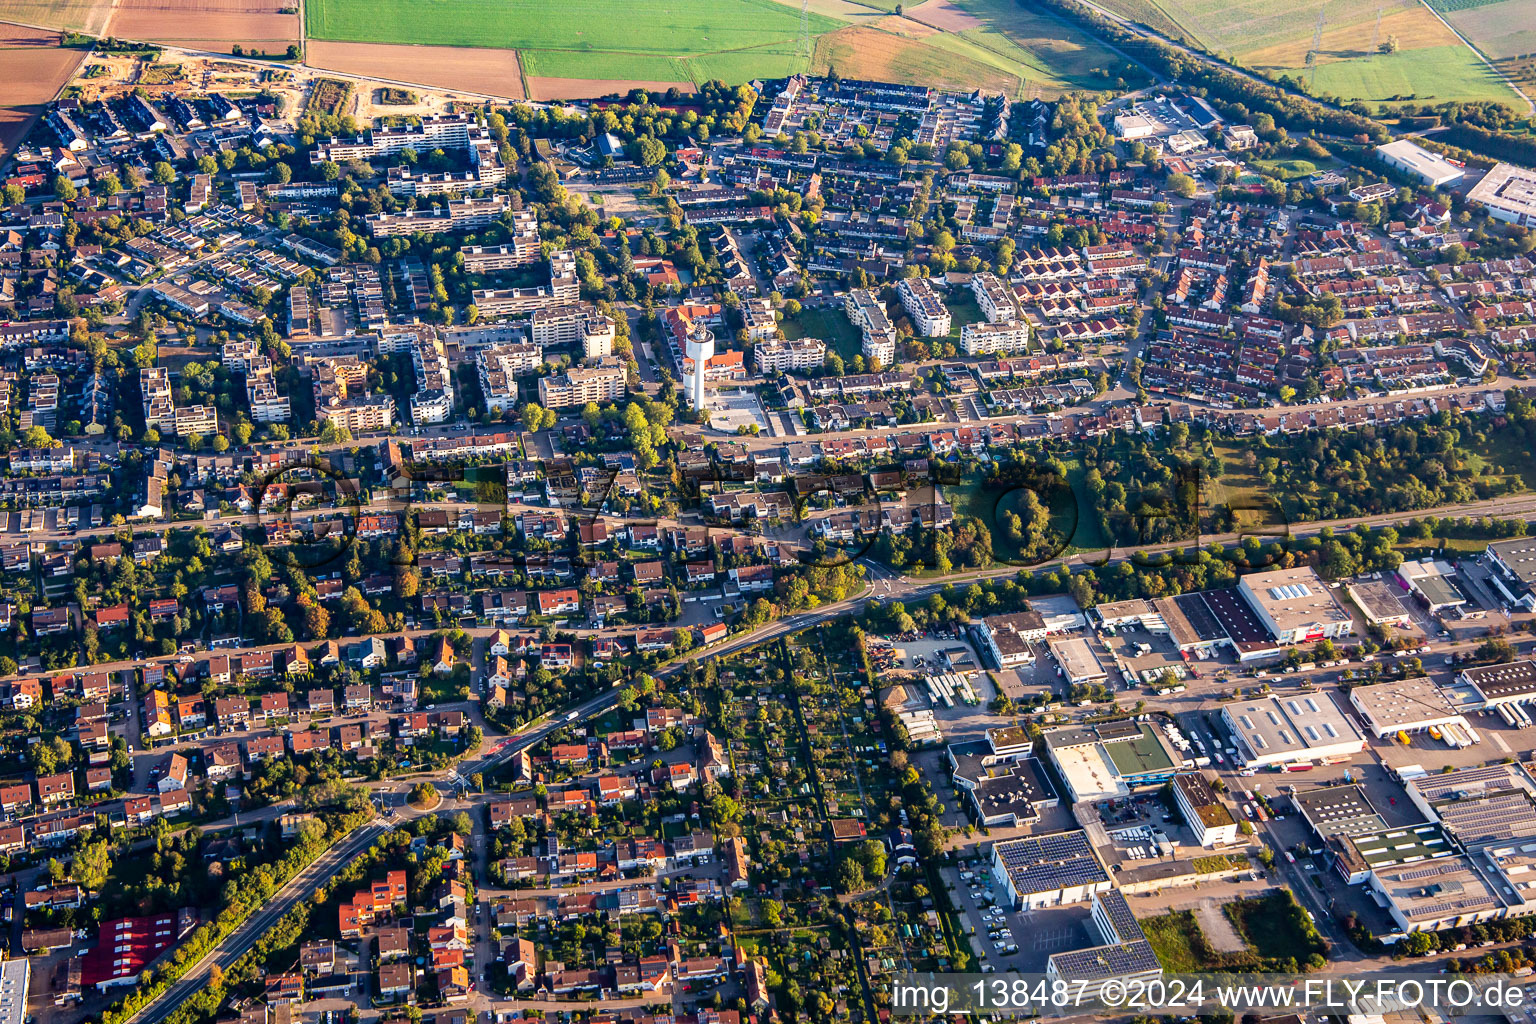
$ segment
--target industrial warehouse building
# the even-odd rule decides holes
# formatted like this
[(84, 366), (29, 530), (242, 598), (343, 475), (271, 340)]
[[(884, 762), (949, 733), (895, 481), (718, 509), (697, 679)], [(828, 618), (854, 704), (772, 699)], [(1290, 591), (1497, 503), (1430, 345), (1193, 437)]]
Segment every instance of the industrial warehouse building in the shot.
[(1419, 561), (1404, 562), (1396, 571), (1398, 577), (1411, 593), (1417, 596), (1431, 614), (1436, 614), (1465, 605), (1468, 599), (1454, 579), (1456, 568), (1447, 562), (1427, 558)]
[(1348, 716), (1344, 714), (1327, 694), (1319, 692), (1285, 697), (1271, 696), (1228, 704), (1222, 708), (1222, 718), (1236, 739), (1245, 764), (1252, 767), (1320, 762), (1347, 758), (1364, 750), (1365, 740)]
[(1282, 645), (1308, 643), (1351, 635), (1353, 631), (1353, 620), (1314, 570), (1308, 566), (1250, 574), (1241, 578), (1237, 589), (1264, 625), (1273, 640)]
[(1491, 582), (1503, 598), (1512, 605), (1530, 611), (1536, 610), (1536, 538), (1522, 537), (1489, 544), (1484, 556), (1484, 562), (1492, 569)]
[(1126, 798), (1134, 788), (1160, 785), (1171, 779), (1185, 763), (1183, 755), (1172, 749), (1158, 731), (1145, 723), (1117, 722), (1090, 728), (1066, 728), (1047, 731), (1044, 735), (1047, 757), (1056, 768), (1073, 802)]
[(1077, 830), (995, 843), (992, 853), (994, 878), (1003, 887), (1010, 905), (1016, 909), (1032, 909), (1088, 902), (1094, 895), (1113, 888), (1109, 876), (1095, 855), (1085, 832)]
[(1536, 697), (1536, 661), (1523, 660), (1508, 663), (1462, 668), (1457, 677), (1457, 681), (1474, 689), (1486, 708), (1495, 708), (1502, 704), (1526, 703)]
[(1053, 954), (1048, 958), (1046, 972), (1048, 979), (1070, 981), (1073, 992), (1081, 992), (1086, 999), (1097, 999), (1104, 982), (1110, 979), (1123, 983), (1134, 980), (1148, 981), (1162, 977), (1161, 964), (1120, 890), (1110, 889), (1093, 895), (1090, 929), (1099, 940), (1099, 945), (1085, 949)]
[(1349, 693), (1350, 700), (1376, 738), (1387, 739), (1401, 732), (1407, 734), (1448, 727), (1471, 738), (1476, 736), (1469, 723), (1451, 704), (1439, 687), (1427, 678), (1417, 678), (1352, 688)]

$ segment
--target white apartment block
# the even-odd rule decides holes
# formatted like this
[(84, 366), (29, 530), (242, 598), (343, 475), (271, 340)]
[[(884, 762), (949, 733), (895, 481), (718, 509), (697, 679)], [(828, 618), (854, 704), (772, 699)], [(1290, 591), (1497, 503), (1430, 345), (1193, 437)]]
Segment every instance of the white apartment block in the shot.
[(541, 378), (538, 383), (540, 403), (550, 409), (580, 407), (589, 402), (601, 404), (623, 398), (627, 388), (627, 371), (616, 359), (604, 359), (598, 366), (586, 367), (573, 366), (563, 373)]
[(792, 341), (763, 341), (754, 346), (754, 360), (760, 374), (776, 371), (784, 372), (813, 370), (825, 365), (826, 343), (820, 339), (805, 338)]
[(976, 300), (987, 322), (992, 323), (1011, 321), (1018, 319), (1018, 312), (1009, 290), (996, 275), (984, 272), (972, 276), (972, 290)]
[(1027, 352), (1030, 341), (1030, 327), (1025, 321), (980, 322), (963, 325), (961, 332), (961, 348), (968, 355), (974, 356), (1003, 353), (1014, 354)]
[(174, 412), (174, 428), (177, 436), (184, 438), (194, 434), (209, 435), (216, 434), (218, 430), (217, 414), (213, 407), (201, 405), (177, 407)]
[(493, 225), (507, 208), (507, 195), (498, 195), (486, 199), (466, 198), (450, 200), (445, 208), (438, 206), (427, 209), (408, 210), (397, 213), (380, 213), (368, 215), (365, 220), (370, 234), (376, 237), (409, 236), (419, 231), (428, 234), (468, 230)]
[(163, 432), (175, 430), (175, 413), (168, 373), (164, 367), (155, 366), (141, 369), (140, 379), (146, 427), (153, 427)]
[(421, 341), (412, 351), (416, 388), (410, 400), (412, 421), (417, 424), (443, 423), (452, 415), (454, 406), (452, 381), (448, 360), (439, 341), (433, 339)]
[(588, 330), (588, 321), (608, 319), (589, 303), (570, 303), (546, 307), (535, 312), (531, 322), (531, 339), (534, 344), (541, 347), (584, 345)]
[(579, 279), (577, 275), (575, 254), (570, 250), (558, 250), (550, 254), (550, 280), (549, 291), (552, 300), (556, 302), (576, 302), (579, 298)]
[(923, 337), (948, 337), (951, 327), (951, 315), (929, 280), (922, 278), (907, 278), (899, 281), (898, 292), (904, 308), (917, 331)]
[(287, 423), (291, 417), (291, 407), (289, 398), (278, 391), (270, 368), (253, 370), (246, 375), (248, 401), (252, 420), (257, 423)]
[(862, 352), (866, 360), (878, 359), (883, 366), (894, 365), (896, 352), (896, 332), (889, 319), (884, 305), (870, 289), (852, 289), (845, 298), (845, 312), (851, 323), (862, 330)]
[(616, 335), (616, 323), (605, 315), (588, 317), (582, 325), (582, 342), (583, 358), (590, 361), (612, 356), (614, 342)]
[(483, 349), (478, 353), (477, 360), (480, 384), (489, 411), (497, 416), (516, 405), (519, 391), (514, 377), (535, 372), (544, 361), (539, 346), (527, 344), (510, 344)]
[(328, 405), (317, 406), (317, 417), (321, 423), (333, 423), (355, 434), (362, 432), (387, 429), (394, 423), (395, 409), (393, 398), (387, 395), (373, 395), (365, 397), (340, 400)]
[(740, 308), (748, 341), (757, 342), (769, 340), (777, 336), (778, 324), (770, 302), (766, 299), (757, 299), (744, 302)]

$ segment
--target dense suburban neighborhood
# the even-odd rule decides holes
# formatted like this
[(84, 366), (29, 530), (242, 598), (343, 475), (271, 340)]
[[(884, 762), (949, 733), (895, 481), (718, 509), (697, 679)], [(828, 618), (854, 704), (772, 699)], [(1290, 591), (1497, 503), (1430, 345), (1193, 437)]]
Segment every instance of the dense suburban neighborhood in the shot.
[(320, 78), (299, 107), (267, 69), (222, 90), (124, 42), (126, 57), (88, 61), (5, 161), (0, 222), (0, 880), (7, 923), (0, 1024), (495, 1024), (530, 1017), (609, 1024), (889, 1021), (895, 980), (916, 973), (1041, 976), (1087, 987), (1186, 973), (1530, 973), (1536, 960), (1536, 539), (1536, 233), (1536, 170), (1440, 138), (1208, 66), (1123, 94), (1023, 98), (818, 74), (510, 106), (374, 86), (371, 118), (339, 112), (363, 80)]

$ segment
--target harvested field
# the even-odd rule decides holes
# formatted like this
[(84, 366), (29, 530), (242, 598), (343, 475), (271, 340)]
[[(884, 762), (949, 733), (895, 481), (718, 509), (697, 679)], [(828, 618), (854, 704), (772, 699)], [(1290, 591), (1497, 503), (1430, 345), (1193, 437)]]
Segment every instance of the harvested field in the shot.
[[(1399, 53), (1427, 48), (1459, 44), (1454, 34), (1429, 11), (1420, 6), (1383, 13), (1379, 39), (1394, 36), (1399, 40)], [(1325, 25), (1318, 53), (1318, 63), (1376, 56), (1370, 40), (1376, 35), (1374, 14), (1369, 22), (1350, 25)], [(1311, 47), (1311, 38), (1309, 34), (1306, 38), (1298, 37), (1247, 55), (1245, 62), (1254, 68), (1266, 71), (1284, 71), (1305, 67), (1306, 54)]]
[(101, 35), (114, 8), (111, 0), (0, 0), (0, 20), (52, 28), (76, 30)]
[(526, 99), (517, 51), (508, 49), (470, 48), (312, 41), (307, 44), (306, 62), (309, 66), (342, 73), (386, 78), (390, 80), (449, 90), (458, 90), (514, 99)]
[(596, 98), (612, 94), (623, 94), (633, 89), (640, 88), (654, 94), (675, 87), (682, 93), (693, 93), (696, 89), (692, 82), (647, 81), (610, 79), (543, 78), (530, 76), (527, 80), (528, 98), (535, 101)]
[(944, 31), (959, 32), (970, 29), (983, 27), (984, 23), (981, 19), (956, 4), (951, 0), (928, 0), (920, 6), (907, 11), (906, 17)]
[(929, 40), (917, 40), (866, 26), (851, 26), (821, 37), (816, 43), (813, 66), (816, 73), (823, 74), (832, 66), (844, 77), (923, 84), (942, 89), (980, 88), (1014, 97), (1021, 89), (1021, 78), (1000, 68), (933, 44), (947, 38), (936, 34)]
[(43, 112), (47, 104), (76, 72), (86, 56), (85, 51), (57, 47), (57, 34), (0, 24), (0, 158), (12, 151)]
[(1452, 25), (1491, 58), (1497, 60), (1536, 53), (1536, 7), (1527, 0), (1498, 0), (1473, 7), (1448, 8), (1443, 2), (1434, 4)]
[(242, 3), (237, 0), (120, 0), (110, 21), (108, 34), (121, 38), (163, 43), (189, 49), (228, 53), (236, 43), (246, 49), (278, 54), (299, 40), (299, 15), (279, 13), (283, 0), (258, 0), (252, 3)]

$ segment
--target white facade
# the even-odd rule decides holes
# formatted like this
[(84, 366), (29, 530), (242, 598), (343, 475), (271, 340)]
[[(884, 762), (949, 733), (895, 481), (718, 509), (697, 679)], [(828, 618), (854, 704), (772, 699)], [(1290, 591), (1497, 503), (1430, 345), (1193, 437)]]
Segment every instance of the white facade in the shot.
[(898, 292), (904, 308), (917, 331), (924, 337), (948, 337), (951, 327), (951, 315), (930, 282), (924, 278), (906, 278), (899, 283)]
[(971, 284), (973, 294), (987, 322), (992, 323), (1012, 321), (1018, 319), (1018, 311), (1011, 294), (1006, 285), (994, 274), (984, 272), (973, 275)]
[(714, 335), (700, 322), (694, 326), (687, 336), (684, 369), (684, 392), (688, 395), (691, 408), (696, 411), (704, 409), (706, 388), (707, 366), (715, 351)]
[(1030, 328), (1026, 322), (1020, 320), (965, 324), (961, 331), (961, 348), (966, 354), (974, 356), (996, 354), (1018, 354), (1028, 351), (1030, 339)]

